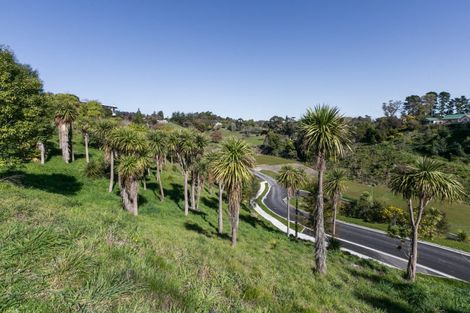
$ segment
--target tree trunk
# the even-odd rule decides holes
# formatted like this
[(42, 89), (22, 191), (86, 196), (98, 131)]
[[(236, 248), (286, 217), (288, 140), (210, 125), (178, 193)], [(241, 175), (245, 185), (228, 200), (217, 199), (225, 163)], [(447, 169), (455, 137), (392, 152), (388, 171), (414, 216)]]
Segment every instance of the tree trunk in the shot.
[(131, 202), (127, 188), (121, 188), (120, 191), (122, 201), (124, 209), (130, 212), (132, 212), (132, 207)]
[(138, 214), (138, 182), (136, 179), (132, 179), (130, 187), (131, 187), (130, 194), (131, 195), (132, 211), (133, 215), (137, 216)]
[(121, 194), (124, 209), (136, 216), (137, 214), (138, 216), (138, 182), (135, 178), (131, 177), (127, 178), (123, 181), (123, 187), (120, 192)]
[(298, 190), (296, 196), (295, 213), (295, 237), (297, 240), (298, 236)]
[(229, 206), (230, 210), (231, 232), (231, 247), (235, 247), (237, 243), (237, 237), (239, 221), (239, 211), (241, 196), (241, 187), (239, 186), (229, 191)]
[(196, 209), (199, 210), (199, 207), (201, 195), (204, 183), (200, 175), (197, 175), (197, 180), (196, 197)]
[(340, 197), (335, 193), (332, 200), (333, 200), (332, 203), (333, 207), (332, 208), (333, 212), (332, 221), (332, 237), (335, 238), (336, 236), (336, 221), (337, 211), (337, 207), (339, 200)]
[(86, 163), (89, 163), (90, 162), (89, 155), (89, 149), (88, 145), (89, 139), (89, 135), (90, 134), (86, 133), (84, 135), (85, 152), (86, 159)]
[(161, 166), (159, 160), (157, 160), (156, 163), (156, 168), (157, 166), (156, 173), (157, 181), (159, 185), (160, 191), (160, 200), (163, 201), (164, 201), (164, 192), (162, 183), (161, 178)]
[(290, 235), (290, 214), (289, 197), (289, 191), (287, 194), (287, 237), (291, 236)]
[(418, 252), (418, 233), (420, 222), (423, 216), (424, 208), (427, 203), (423, 198), (419, 198), (419, 210), (417, 216), (415, 220), (412, 200), (408, 198), (408, 206), (410, 217), (410, 222), (412, 230), (412, 234), (410, 251), (408, 263), (407, 268), (406, 279), (412, 281), (416, 280), (416, 272)]
[(108, 190), (109, 193), (111, 193), (113, 189), (114, 181), (114, 153), (115, 152), (111, 151), (110, 156), (110, 180)]
[(66, 123), (61, 122), (59, 126), (60, 146), (62, 153), (62, 157), (65, 163), (69, 163), (69, 153), (68, 134), (68, 127)]
[(146, 177), (145, 175), (142, 179), (143, 186), (144, 190), (147, 190)]
[(327, 270), (326, 265), (326, 246), (324, 226), (324, 210), (323, 187), (323, 180), (325, 168), (325, 160), (323, 156), (319, 154), (318, 159), (318, 189), (316, 202), (315, 221), (315, 256), (316, 272), (320, 274), (325, 274)]
[(185, 216), (187, 216), (189, 212), (188, 194), (188, 171), (184, 171), (184, 212)]
[(219, 183), (219, 198), (218, 217), (218, 233), (221, 234), (223, 233), (223, 185)]
[(69, 158), (72, 162), (76, 160), (75, 159), (73, 148), (73, 126), (71, 122), (69, 125), (69, 132), (67, 140), (68, 140), (69, 150), (70, 155)]
[(196, 188), (195, 183), (196, 185), (196, 181), (195, 177), (194, 172), (192, 172), (191, 183), (191, 209), (194, 211), (196, 211), (196, 205), (195, 196)]
[(38, 144), (38, 148), (40, 152), (40, 164), (43, 165), (44, 165), (45, 161), (45, 146), (43, 142), (39, 142)]
[(407, 268), (406, 279), (412, 281), (414, 281), (416, 277), (417, 255), (418, 253), (417, 249), (418, 245), (418, 228), (413, 226), (412, 229), (413, 235), (412, 233), (410, 252)]

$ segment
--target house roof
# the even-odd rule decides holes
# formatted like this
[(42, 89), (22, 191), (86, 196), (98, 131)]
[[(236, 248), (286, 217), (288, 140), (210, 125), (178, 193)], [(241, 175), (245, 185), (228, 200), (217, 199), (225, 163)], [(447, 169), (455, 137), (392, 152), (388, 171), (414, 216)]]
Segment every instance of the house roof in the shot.
[(465, 114), (449, 114), (451, 115), (446, 115), (441, 118), (444, 120), (451, 120), (464, 118), (467, 115)]

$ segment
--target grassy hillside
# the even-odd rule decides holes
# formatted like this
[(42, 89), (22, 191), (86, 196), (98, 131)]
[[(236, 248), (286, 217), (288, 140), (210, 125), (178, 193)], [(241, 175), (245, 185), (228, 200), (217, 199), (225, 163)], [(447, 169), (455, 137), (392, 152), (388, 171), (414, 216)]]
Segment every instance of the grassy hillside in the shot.
[[(107, 179), (93, 180), (83, 177), (84, 160), (80, 158), (75, 163), (66, 165), (55, 155), (45, 166), (30, 164), (23, 168), (22, 187), (0, 182), (0, 311), (13, 312), (278, 312), (407, 312), (441, 310), (449, 312), (470, 312), (470, 286), (464, 283), (429, 277), (420, 276), (416, 285), (409, 285), (402, 280), (401, 272), (338, 252), (330, 252), (328, 260), (329, 275), (317, 278), (312, 272), (312, 246), (306, 243), (290, 241), (247, 208), (242, 208), (238, 247), (231, 249), (228, 236), (217, 236), (217, 195), (207, 193), (202, 200), (202, 212), (184, 217), (182, 209), (182, 187), (179, 172), (167, 169), (164, 175), (166, 200), (162, 203), (157, 200), (155, 180), (148, 183), (149, 190), (140, 192), (140, 215), (135, 217), (123, 211), (117, 193), (106, 193)], [(224, 228), (228, 231), (228, 219)], [(94, 157), (99, 153), (93, 149)]]

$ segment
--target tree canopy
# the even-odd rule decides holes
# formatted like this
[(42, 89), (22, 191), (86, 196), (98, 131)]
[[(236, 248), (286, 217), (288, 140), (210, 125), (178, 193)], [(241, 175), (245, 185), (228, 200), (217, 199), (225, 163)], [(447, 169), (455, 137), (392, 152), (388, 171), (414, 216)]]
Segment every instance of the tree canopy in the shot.
[(34, 156), (38, 142), (44, 141), (51, 133), (50, 111), (44, 97), (42, 81), (39, 78), (38, 73), (29, 66), (18, 63), (13, 52), (6, 48), (0, 46), (0, 167), (8, 167), (30, 159)]

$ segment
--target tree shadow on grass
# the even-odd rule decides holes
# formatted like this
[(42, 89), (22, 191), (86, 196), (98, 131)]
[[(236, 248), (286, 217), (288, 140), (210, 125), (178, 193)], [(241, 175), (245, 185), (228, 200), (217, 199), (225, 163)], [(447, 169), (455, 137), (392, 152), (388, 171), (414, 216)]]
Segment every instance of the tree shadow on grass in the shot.
[(205, 236), (209, 238), (219, 237), (219, 238), (227, 240), (231, 237), (226, 233), (219, 234), (213, 224), (208, 224), (216, 230), (214, 231), (210, 231), (202, 227), (198, 224), (190, 222), (185, 222), (185, 228), (189, 230), (194, 231)]
[(164, 188), (165, 197), (167, 197), (177, 204), (178, 207), (182, 210), (183, 210), (183, 206), (179, 203), (184, 200), (184, 191), (183, 186), (179, 185), (180, 184), (171, 183), (171, 189)]
[(250, 211), (244, 206), (246, 205), (242, 205), (240, 211), (240, 220), (246, 223), (247, 223), (254, 228), (256, 228), (260, 227), (264, 230), (268, 231), (269, 232), (274, 232), (278, 230), (272, 226), (268, 225), (266, 221), (262, 220), (256, 216), (252, 215)]
[(74, 176), (67, 175), (54, 173), (55, 174), (37, 174), (27, 173), (20, 171), (16, 171), (7, 173), (6, 176), (13, 175), (18, 175), (19, 179), (17, 182), (17, 184), (27, 188), (31, 188), (38, 189), (48, 192), (60, 194), (65, 195), (74, 195), (81, 190), (83, 184), (77, 180)]
[(147, 189), (152, 191), (156, 198), (157, 197), (159, 201), (160, 200), (159, 187), (158, 183), (154, 182), (147, 182)]
[[(401, 295), (406, 288), (410, 288), (408, 283), (392, 280), (388, 277), (384, 276), (385, 272), (381, 271), (375, 264), (367, 260), (360, 260), (358, 265), (362, 265), (364, 269), (360, 270), (352, 268), (348, 270), (353, 277), (370, 281), (372, 284), (380, 286), (391, 286), (393, 290), (397, 291), (397, 296), (402, 299)], [(367, 303), (377, 309), (392, 313), (411, 313), (412, 311), (404, 304), (393, 300), (389, 297), (372, 294), (368, 294), (355, 292), (355, 296), (362, 301)], [(373, 270), (375, 272), (366, 272), (365, 270), (369, 271)], [(386, 292), (387, 288), (382, 291)]]
[(186, 229), (197, 232), (198, 233), (210, 238), (214, 237), (214, 234), (211, 232), (205, 229), (198, 224), (190, 222), (185, 222), (184, 226), (185, 226)]
[(392, 313), (412, 313), (412, 311), (406, 306), (385, 297), (378, 296), (374, 295), (360, 294), (356, 296), (361, 300), (367, 303), (377, 309), (379, 309), (385, 312)]
[(202, 197), (201, 200), (202, 204), (207, 207), (215, 211), (219, 210), (218, 209), (219, 201), (218, 203), (218, 198), (212, 197)]

